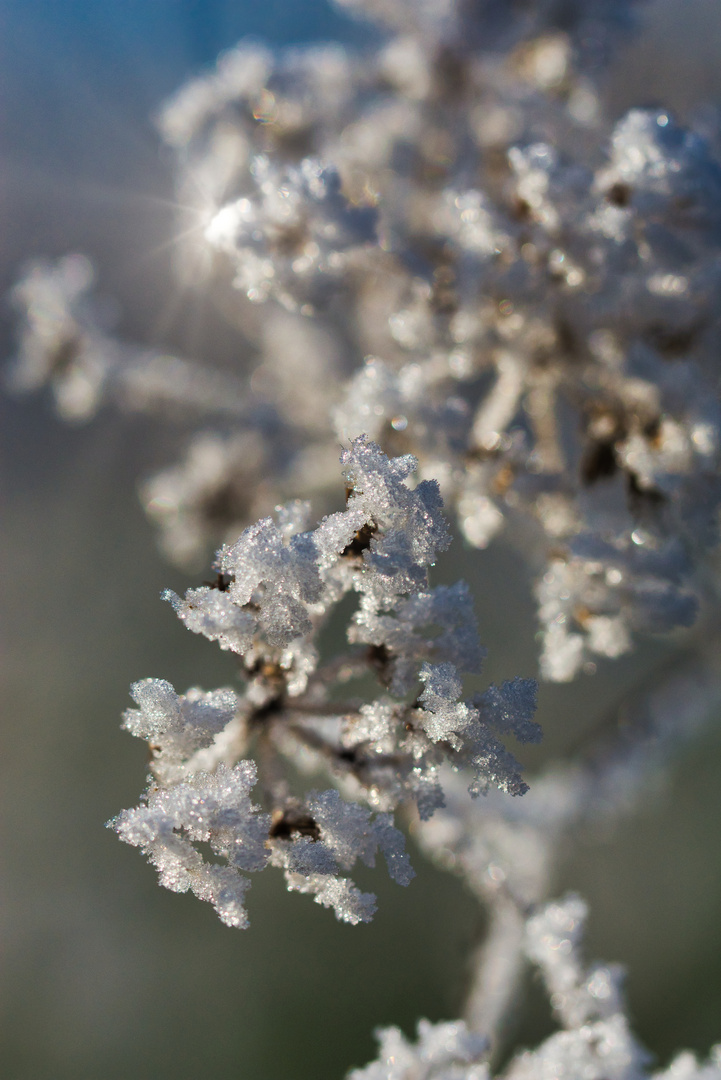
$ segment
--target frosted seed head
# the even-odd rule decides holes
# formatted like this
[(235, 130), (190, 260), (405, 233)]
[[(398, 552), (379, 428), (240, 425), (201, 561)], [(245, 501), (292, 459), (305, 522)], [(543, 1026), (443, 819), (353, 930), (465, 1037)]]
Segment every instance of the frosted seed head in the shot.
[(347, 1080), (415, 1080), (416, 1076), (428, 1080), (489, 1080), (490, 1073), (487, 1061), (490, 1045), (487, 1039), (469, 1031), (463, 1021), (433, 1024), (426, 1020), (419, 1020), (417, 1027), (417, 1041), (411, 1044), (397, 1027), (379, 1029), (376, 1034), (379, 1044), (379, 1055), (377, 1060), (364, 1068), (354, 1070), (348, 1074)]

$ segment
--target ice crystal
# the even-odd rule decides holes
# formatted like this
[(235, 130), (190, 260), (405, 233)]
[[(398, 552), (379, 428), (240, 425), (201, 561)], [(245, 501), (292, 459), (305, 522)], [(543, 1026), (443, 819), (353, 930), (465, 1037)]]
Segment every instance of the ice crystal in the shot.
[[(467, 586), (429, 588), (428, 569), (449, 541), (437, 485), (429, 480), (409, 485), (416, 462), (410, 455), (390, 460), (366, 437), (358, 437), (342, 455), (346, 484), (346, 507), (308, 530), (309, 504), (297, 501), (278, 507), (218, 552), (215, 583), (189, 589), (183, 598), (169, 591), (164, 594), (188, 629), (241, 656), (246, 685), (243, 692), (191, 690), (179, 696), (168, 682), (152, 678), (135, 684), (131, 691), (138, 708), (126, 712), (124, 727), (151, 745), (153, 779), (141, 807), (122, 813), (111, 823), (123, 840), (142, 848), (160, 873), (161, 882), (178, 891), (189, 888), (214, 903), (225, 922), (246, 925), (241, 900), (248, 883), (237, 870), (259, 870), (269, 863), (283, 870), (289, 889), (311, 895), (347, 923), (370, 920), (376, 900), (339, 873), (350, 871), (358, 860), (371, 867), (380, 851), (395, 882), (407, 886), (414, 875), (391, 811), (412, 800), (425, 820), (444, 802), (437, 775), (442, 759), (472, 770), (471, 794), (496, 786), (517, 795), (527, 788), (500, 737), (513, 733), (520, 742), (534, 741), (540, 732), (530, 719), (536, 701), (531, 683), (520, 679), (488, 690), (473, 704), (462, 701), (461, 670), (447, 656), (478, 672), (482, 655)], [(289, 757), (342, 779), (357, 801), (344, 801), (334, 789), (295, 798), (275, 765), (266, 781), (263, 776), (270, 756)], [(346, 633), (352, 651), (322, 663), (313, 639), (343, 596), (355, 592), (359, 604)], [(346, 703), (331, 695), (335, 681), (371, 671), (389, 692), (366, 704)], [(206, 863), (193, 842), (206, 841), (228, 867)], [(260, 771), (262, 812), (247, 797)], [(243, 757), (256, 748), (259, 766)], [(413, 687), (420, 691), (410, 704), (406, 696)]]
[[(717, 542), (721, 421), (712, 370), (719, 340), (718, 265), (720, 166), (707, 142), (661, 109), (633, 109), (613, 125), (603, 115), (598, 92), (608, 47), (631, 20), (632, 6), (612, 0), (524, 5), (406, 0), (345, 0), (347, 11), (383, 24), (382, 46), (361, 56), (333, 45), (273, 54), (250, 42), (224, 54), (215, 70), (189, 83), (158, 114), (161, 135), (178, 155), (178, 185), (188, 238), (178, 247), (179, 271), (188, 281), (228, 281), (235, 286), (239, 319), (259, 359), (255, 370), (235, 387), (217, 372), (201, 386), (191, 365), (121, 347), (100, 330), (83, 298), (92, 272), (82, 259), (34, 270), (16, 290), (16, 302), (27, 314), (15, 384), (29, 388), (50, 380), (65, 416), (86, 417), (106, 398), (146, 408), (161, 402), (234, 416), (238, 431), (197, 440), (183, 465), (145, 484), (144, 499), (172, 559), (186, 562), (287, 497), (329, 490), (333, 447), (323, 423), (332, 412), (341, 441), (365, 434), (389, 453), (414, 453), (422, 479), (436, 477), (470, 544), (483, 548), (506, 527), (536, 569), (544, 678), (570, 681), (596, 656), (618, 657), (630, 649), (635, 631), (662, 632), (694, 621), (706, 554)], [(259, 321), (250, 308), (270, 303), (274, 317)]]
[(60, 416), (74, 422), (89, 420), (106, 401), (118, 401), (126, 409), (146, 411), (179, 411), (199, 415), (243, 417), (248, 413), (242, 398), (242, 382), (233, 376), (139, 346), (118, 343), (107, 331), (99, 309), (88, 299), (95, 272), (85, 256), (69, 255), (54, 265), (44, 262), (33, 263), (12, 292), (13, 303), (23, 316), (18, 355), (10, 372), (10, 385), (20, 391), (29, 391), (50, 384)]
[[(240, 761), (231, 770), (221, 764), (213, 774), (199, 773), (170, 787), (150, 788), (145, 802), (135, 809), (123, 811), (110, 823), (124, 842), (141, 848), (158, 871), (161, 884), (175, 892), (191, 891), (199, 898), (212, 903), (223, 922), (230, 926), (245, 927), (248, 920), (243, 905), (244, 895), (250, 883), (239, 871), (261, 870), (269, 857), (265, 845), (269, 820), (249, 799), (249, 792), (257, 780), (254, 762)], [(228, 860), (225, 866), (206, 862), (193, 844), (199, 841), (208, 842), (215, 854)]]
[(205, 235), (211, 246), (229, 256), (235, 268), (234, 285), (245, 293), (250, 300), (259, 303), (272, 296), (289, 309), (300, 307), (307, 313), (329, 295), (347, 270), (353, 251), (373, 242), (375, 215), (370, 208), (353, 207), (341, 194), (341, 181), (336, 171), (311, 158), (304, 158), (299, 166), (279, 170), (262, 154), (251, 162), (250, 173), (257, 190), (222, 207), (206, 226)]
[[(614, 577), (613, 557), (578, 560), (577, 543), (601, 538), (619, 550), (640, 532), (651, 549), (680, 541), (688, 549), (687, 581), (700, 549), (716, 542), (718, 414), (715, 398), (691, 372), (715, 339), (706, 304), (717, 277), (712, 247), (719, 168), (702, 139), (680, 129), (666, 113), (635, 109), (614, 128), (602, 124), (590, 87), (573, 70), (574, 49), (595, 51), (626, 18), (617, 4), (512, 11), (400, 3), (351, 5), (353, 10), (404, 29), (377, 58), (378, 74), (339, 51), (326, 64), (358, 91), (325, 104), (303, 56), (264, 62), (266, 107), (260, 127), (243, 121), (243, 138), (281, 166), (289, 147), (283, 142), (291, 77), (315, 159), (335, 163), (351, 200), (375, 202), (381, 247), (371, 277), (359, 262), (344, 275), (360, 347), (373, 350), (334, 414), (342, 438), (366, 433), (377, 442), (410, 446), (426, 474), (438, 474), (446, 498), (455, 501), (467, 539), (482, 547), (508, 522), (513, 531), (520, 525), (519, 510), (542, 527), (537, 542), (551, 566), (561, 560), (577, 567), (576, 603), (563, 613), (539, 601), (544, 635), (543, 673), (553, 679), (572, 679), (591, 653), (617, 657), (630, 647), (632, 630), (687, 625), (694, 607), (679, 578), (652, 597), (653, 613), (648, 612), (649, 588), (629, 569), (620, 599), (599, 589), (597, 565)], [(512, 83), (493, 58), (514, 40), (527, 42), (518, 57), (522, 78)], [(484, 155), (491, 145), (506, 154), (510, 173), (501, 189), (487, 172)], [(480, 24), (493, 88), (466, 49)], [(580, 411), (582, 431), (578, 439), (561, 418), (571, 399)], [(606, 142), (606, 159), (589, 154), (589, 133)], [(441, 44), (455, 56), (455, 75), (432, 50)], [(531, 137), (539, 110), (553, 138)], [(574, 87), (565, 107), (552, 96), (560, 84)], [(478, 166), (486, 188), (460, 183)], [(209, 162), (213, 153), (201, 139), (197, 152)], [(472, 108), (483, 94), (485, 122)], [(671, 367), (662, 359), (669, 351), (678, 358)], [(534, 39), (540, 26), (557, 31)], [(282, 259), (270, 264), (283, 278)], [(699, 527), (688, 530), (689, 513)]]
[(712, 1080), (719, 1075), (720, 1049), (713, 1050), (708, 1064), (700, 1064), (691, 1053), (679, 1054), (665, 1072), (649, 1072), (650, 1056), (631, 1033), (620, 988), (621, 973), (617, 967), (599, 964), (585, 969), (580, 954), (587, 908), (579, 898), (571, 896), (543, 908), (525, 922), (526, 954), (541, 970), (554, 1011), (563, 1026), (533, 1050), (524, 1050), (513, 1057), (501, 1074), (491, 1072), (491, 1043), (480, 1034), (470, 1030), (463, 1020), (433, 1024), (420, 1020), (417, 1041), (411, 1044), (396, 1027), (377, 1032), (380, 1048), (378, 1059), (363, 1069), (351, 1070), (346, 1080), (487, 1080), (492, 1075), (500, 1075), (506, 1080), (577, 1080), (578, 1076), (596, 1080), (670, 1080), (676, 1076), (691, 1080)]
[(348, 1076), (348, 1080), (410, 1080), (417, 1077), (427, 1080), (487, 1080), (489, 1073), (487, 1062), (488, 1044), (485, 1038), (468, 1031), (463, 1021), (433, 1025), (424, 1019), (418, 1023), (418, 1041), (415, 1045), (408, 1042), (398, 1028), (387, 1028), (378, 1032), (380, 1047), (379, 1060), (363, 1069), (355, 1069)]
[(217, 734), (223, 731), (234, 718), (238, 704), (237, 694), (231, 689), (223, 689), (207, 693), (195, 688), (182, 695), (177, 695), (172, 685), (163, 680), (146, 679), (132, 685), (130, 693), (139, 708), (125, 711), (123, 727), (132, 734), (148, 740), (153, 752), (152, 770), (160, 781), (167, 783), (182, 778), (189, 770), (188, 763), (198, 750), (209, 745)]
[[(721, 1080), (721, 1047), (704, 1064), (683, 1053), (657, 1073), (631, 1032), (616, 965), (587, 965), (580, 953), (587, 906), (576, 895), (549, 902), (555, 864), (574, 832), (619, 818), (721, 700), (721, 675), (713, 637), (589, 741), (586, 756), (547, 766), (528, 788), (505, 741), (536, 743), (535, 682), (519, 677), (464, 698), (463, 675), (480, 672), (483, 655), (466, 585), (430, 586), (429, 570), (451, 540), (441, 506), (452, 506), (468, 544), (482, 550), (504, 531), (534, 569), (542, 677), (561, 683), (631, 650), (637, 632), (661, 633), (692, 625), (716, 584), (711, 557), (719, 539), (721, 416), (715, 367), (721, 336), (721, 165), (711, 144), (661, 108), (633, 109), (615, 121), (605, 116), (600, 90), (611, 46), (633, 21), (635, 5), (621, 0), (335, 0), (344, 11), (377, 24), (376, 45), (361, 53), (331, 45), (278, 52), (243, 41), (163, 105), (155, 120), (176, 158), (179, 216), (176, 270), (184, 285), (215, 291), (246, 340), (244, 369), (233, 375), (111, 338), (101, 304), (91, 299), (92, 267), (81, 255), (31, 266), (12, 294), (23, 321), (10, 382), (20, 391), (49, 385), (64, 419), (89, 420), (104, 404), (202, 419), (182, 459), (144, 482), (140, 494), (171, 561), (197, 566), (218, 543), (213, 579), (167, 598), (185, 627), (238, 657), (241, 688), (179, 693), (163, 679), (137, 681), (123, 727), (149, 742), (151, 778), (141, 803), (111, 821), (120, 838), (144, 851), (166, 887), (209, 900), (227, 925), (246, 926), (247, 874), (275, 866), (288, 884), (352, 925), (372, 919), (377, 901), (345, 875), (382, 855), (392, 880), (406, 886), (414, 875), (393, 813), (412, 808), (419, 845), (443, 867), (455, 870), (489, 909), (489, 933), (476, 957), (465, 1017), (449, 1023), (419, 1022), (415, 1043), (393, 1027), (379, 1032), (380, 1057), (348, 1080), (487, 1080), (525, 963), (538, 967), (558, 1029), (539, 1046), (510, 1056), (504, 1080)], [(329, 658), (318, 642), (343, 601), (355, 600), (342, 649)], [(345, 509), (332, 511), (338, 440), (346, 485)], [(303, 772), (329, 774), (333, 788), (296, 793)], [(367, 700), (343, 697), (346, 683), (379, 684)], [(311, 505), (327, 515), (313, 528)]]

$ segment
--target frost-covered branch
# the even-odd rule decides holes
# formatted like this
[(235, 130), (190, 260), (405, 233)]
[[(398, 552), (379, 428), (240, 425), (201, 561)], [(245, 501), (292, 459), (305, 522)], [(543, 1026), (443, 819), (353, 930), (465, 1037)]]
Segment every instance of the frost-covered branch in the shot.
[[(526, 791), (518, 765), (501, 740), (511, 734), (520, 742), (537, 742), (541, 731), (534, 722), (535, 683), (518, 678), (463, 702), (461, 670), (480, 671), (482, 652), (466, 586), (429, 588), (428, 568), (449, 542), (437, 486), (427, 479), (410, 488), (407, 481), (416, 463), (411, 457), (388, 459), (375, 445), (360, 437), (344, 452), (346, 507), (307, 531), (308, 505), (294, 502), (245, 530), (233, 545), (219, 550), (215, 583), (165, 595), (186, 627), (240, 657), (244, 692), (191, 690), (180, 696), (169, 683), (151, 678), (133, 685), (136, 707), (125, 714), (125, 728), (150, 742), (153, 757), (151, 782), (141, 807), (119, 814), (111, 823), (124, 841), (140, 847), (159, 871), (161, 884), (211, 900), (224, 923), (246, 925), (243, 897), (249, 882), (240, 871), (258, 871), (271, 864), (284, 870), (289, 889), (309, 893), (347, 922), (369, 921), (376, 902), (338, 872), (351, 870), (358, 858), (371, 867), (379, 850), (393, 879), (406, 886), (414, 875), (391, 812), (412, 801), (423, 820), (444, 804), (437, 773), (443, 760), (468, 770), (472, 796), (495, 786), (517, 796)], [(350, 592), (359, 598), (346, 635), (354, 650), (338, 664), (320, 664), (315, 637), (341, 599)], [(348, 709), (332, 695), (346, 665), (378, 675), (380, 697)], [(296, 767), (329, 773), (353, 801), (344, 801), (336, 789), (293, 796), (276, 763), (285, 757)], [(205, 842), (227, 865), (205, 862), (196, 843)], [(249, 800), (257, 781), (262, 808)]]
[[(349, 1080), (489, 1080), (526, 964), (539, 970), (559, 1029), (535, 1049), (515, 1053), (500, 1075), (509, 1080), (721, 1080), (721, 1051), (701, 1065), (688, 1053), (657, 1073), (631, 1032), (616, 967), (585, 964), (580, 949), (587, 908), (577, 896), (553, 902), (556, 869), (577, 832), (619, 819), (632, 809), (721, 702), (716, 549), (721, 498), (721, 408), (716, 367), (721, 335), (721, 167), (716, 146), (660, 108), (636, 108), (614, 121), (604, 114), (603, 89), (610, 52), (632, 23), (636, 5), (618, 0), (335, 0), (341, 9), (377, 24), (379, 45), (361, 52), (330, 45), (274, 52), (243, 41), (163, 105), (155, 120), (175, 158), (179, 225), (174, 267), (182, 284), (214, 292), (240, 339), (238, 370), (230, 373), (114, 340), (90, 291), (94, 271), (81, 255), (30, 267), (12, 294), (22, 323), (10, 383), (24, 392), (49, 384), (61, 417), (87, 421), (106, 405), (192, 419), (196, 426), (180, 458), (141, 484), (141, 499), (170, 561), (199, 568), (216, 547), (213, 576), (202, 585), (164, 594), (183, 625), (235, 657), (239, 686), (181, 694), (161, 678), (135, 682), (123, 726), (151, 746), (151, 774), (140, 804), (109, 822), (123, 840), (143, 850), (165, 886), (210, 901), (226, 925), (245, 927), (248, 875), (275, 866), (291, 891), (306, 892), (349, 924), (371, 920), (376, 901), (348, 876), (381, 855), (393, 880), (406, 886), (414, 875), (394, 814), (405, 814), (425, 854), (461, 876), (489, 913), (489, 931), (476, 954), (463, 1018), (449, 1023), (420, 1022), (415, 1043), (393, 1027), (379, 1033), (380, 1057)], [(569, 734), (565, 757), (545, 763), (529, 789), (507, 742), (536, 743), (535, 682), (517, 677), (466, 697), (462, 677), (482, 667), (471, 590), (464, 584), (431, 586), (428, 571), (451, 540), (442, 505), (452, 508), (467, 544), (480, 551), (503, 535), (522, 552), (535, 582), (542, 678), (564, 683), (630, 651), (635, 635), (685, 629), (688, 652), (579, 738)], [(336, 651), (320, 649), (319, 641), (352, 602)], [(345, 506), (338, 497), (337, 445), (344, 445)]]
[(248, 42), (223, 55), (215, 70), (188, 83), (157, 115), (161, 135), (177, 154), (180, 221), (179, 271), (187, 281), (233, 286), (236, 299), (230, 318), (241, 327), (257, 360), (235, 385), (217, 372), (203, 381), (187, 362), (135, 353), (98, 333), (81, 302), (90, 271), (82, 260), (33, 271), (16, 290), (16, 303), (28, 313), (15, 384), (28, 388), (50, 379), (65, 416), (85, 417), (104, 396), (140, 405), (165, 401), (232, 418), (234, 429), (199, 432), (182, 462), (146, 484), (142, 495), (168, 554), (181, 563), (201, 562), (204, 551), (289, 497), (315, 497), (332, 489), (331, 414), (341, 441), (366, 433), (389, 454), (414, 453), (422, 477), (436, 478), (469, 543), (482, 549), (504, 528), (525, 553), (536, 575), (544, 678), (563, 682), (631, 649), (634, 632), (662, 632), (694, 622), (708, 553), (717, 543), (721, 422), (713, 368), (719, 342), (719, 205), (721, 170), (713, 148), (663, 110), (635, 109), (613, 124), (604, 117), (600, 92), (607, 50), (631, 21), (632, 5), (609, 2), (523, 4), (354, 0), (346, 9), (380, 23), (388, 37), (379, 49), (360, 55), (333, 45), (276, 54)]
[(707, 1063), (699, 1063), (692, 1053), (680, 1053), (665, 1071), (650, 1070), (651, 1057), (631, 1033), (621, 986), (623, 972), (615, 965), (598, 964), (586, 967), (580, 952), (587, 911), (585, 903), (573, 895), (543, 907), (525, 921), (522, 949), (540, 971), (559, 1029), (536, 1048), (518, 1053), (500, 1073), (493, 1072), (489, 1064), (490, 1041), (469, 1030), (463, 1021), (436, 1024), (420, 1021), (417, 1041), (410, 1044), (396, 1027), (377, 1032), (381, 1050), (378, 1059), (364, 1069), (352, 1070), (347, 1080), (487, 1080), (493, 1075), (503, 1076), (504, 1080), (544, 1080), (550, 1076), (564, 1080), (670, 1080), (677, 1076), (689, 1080), (717, 1080), (721, 1075), (721, 1046), (713, 1049)]

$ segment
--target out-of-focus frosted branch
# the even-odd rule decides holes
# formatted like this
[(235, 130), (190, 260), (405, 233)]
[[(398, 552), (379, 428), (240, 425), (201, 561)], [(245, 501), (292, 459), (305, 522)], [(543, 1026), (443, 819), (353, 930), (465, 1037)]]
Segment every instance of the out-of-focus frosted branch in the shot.
[(47, 383), (52, 387), (58, 411), (65, 420), (86, 421), (108, 400), (133, 411), (178, 411), (208, 417), (216, 416), (248, 421), (249, 413), (244, 386), (239, 377), (145, 348), (119, 343), (102, 328), (87, 298), (95, 273), (85, 257), (71, 254), (54, 265), (35, 263), (13, 290), (12, 300), (24, 318), (18, 355), (8, 375), (10, 388), (27, 393)]

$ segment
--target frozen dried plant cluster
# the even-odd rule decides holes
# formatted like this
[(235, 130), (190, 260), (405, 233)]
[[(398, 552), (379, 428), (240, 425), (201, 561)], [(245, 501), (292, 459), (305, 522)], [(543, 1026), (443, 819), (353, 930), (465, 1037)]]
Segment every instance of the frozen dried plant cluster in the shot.
[(109, 400), (128, 410), (177, 411), (200, 417), (229, 416), (241, 422), (251, 414), (239, 379), (157, 351), (116, 341), (105, 326), (100, 306), (89, 304), (87, 294), (95, 278), (93, 266), (83, 255), (69, 255), (54, 265), (44, 262), (34, 264), (12, 292), (12, 302), (23, 313), (19, 357), (10, 370), (8, 380), (11, 389), (28, 392), (47, 384), (51, 387), (60, 416), (74, 422), (90, 419)]
[[(307, 530), (309, 505), (295, 501), (246, 529), (232, 546), (219, 550), (215, 583), (166, 596), (187, 628), (239, 656), (245, 691), (193, 689), (181, 696), (164, 680), (146, 679), (131, 688), (137, 707), (126, 712), (125, 729), (149, 741), (153, 755), (152, 776), (143, 804), (116, 817), (112, 823), (122, 840), (141, 848), (158, 870), (163, 885), (210, 900), (226, 924), (245, 927), (244, 895), (250, 881), (243, 875), (271, 864), (284, 870), (289, 889), (311, 894), (348, 923), (370, 920), (376, 900), (339, 875), (360, 860), (371, 866), (379, 850), (393, 879), (406, 886), (414, 875), (391, 813), (401, 804), (413, 803), (424, 820), (444, 803), (437, 772), (444, 761), (469, 771), (472, 796), (495, 786), (518, 796), (526, 790), (516, 761), (500, 740), (510, 734), (521, 742), (537, 742), (541, 731), (534, 722), (535, 682), (519, 678), (462, 701), (461, 670), (479, 672), (482, 655), (467, 586), (428, 588), (428, 568), (449, 542), (437, 485), (425, 479), (411, 489), (406, 482), (417, 463), (409, 456), (389, 460), (376, 445), (360, 437), (345, 454), (346, 509), (325, 517), (314, 530)], [(345, 635), (351, 647), (321, 661), (315, 641), (342, 598), (351, 593), (358, 602)], [(330, 772), (348, 798), (344, 800), (335, 789), (296, 794), (283, 760), (307, 772)], [(342, 686), (366, 674), (375, 674), (381, 694), (369, 703), (341, 697)], [(226, 864), (206, 862), (196, 844), (206, 843)]]
[(572, 896), (545, 906), (527, 920), (523, 946), (527, 959), (539, 969), (560, 1029), (534, 1050), (526, 1050), (515, 1056), (500, 1074), (493, 1074), (489, 1065), (489, 1042), (470, 1031), (463, 1021), (433, 1025), (424, 1020), (419, 1023), (417, 1043), (410, 1044), (396, 1027), (379, 1031), (380, 1053), (376, 1062), (348, 1074), (348, 1080), (490, 1080), (491, 1075), (500, 1075), (505, 1080), (712, 1080), (721, 1078), (721, 1046), (715, 1048), (706, 1063), (699, 1063), (692, 1053), (680, 1053), (664, 1071), (651, 1071), (649, 1056), (630, 1033), (621, 987), (622, 972), (606, 965), (585, 966), (580, 951), (587, 907), (578, 897)]
[[(228, 926), (246, 926), (247, 875), (273, 864), (288, 883), (353, 924), (371, 919), (376, 902), (346, 875), (382, 855), (392, 878), (406, 886), (414, 875), (393, 813), (413, 807), (419, 846), (441, 866), (460, 874), (489, 911), (489, 933), (476, 958), (464, 1018), (446, 1024), (420, 1023), (415, 1043), (393, 1027), (380, 1032), (380, 1057), (351, 1080), (721, 1080), (721, 1051), (704, 1064), (684, 1053), (659, 1073), (631, 1034), (616, 968), (586, 967), (579, 953), (586, 908), (576, 896), (551, 904), (555, 868), (577, 831), (619, 818), (721, 702), (721, 676), (714, 637), (628, 708), (623, 731), (614, 721), (569, 762), (552, 763), (527, 787), (504, 739), (536, 742), (535, 683), (518, 678), (464, 700), (461, 677), (482, 663), (470, 594), (465, 585), (429, 587), (428, 569), (450, 540), (440, 506), (452, 507), (467, 543), (481, 550), (504, 530), (532, 567), (541, 631), (541, 675), (561, 683), (631, 649), (633, 633), (689, 626), (715, 587), (709, 555), (719, 540), (721, 417), (714, 367), (721, 339), (721, 169), (712, 146), (661, 109), (635, 109), (611, 123), (602, 105), (603, 66), (635, 13), (629, 0), (335, 0), (346, 12), (376, 23), (379, 45), (362, 53), (330, 45), (274, 52), (243, 41), (163, 105), (156, 122), (177, 163), (178, 283), (208, 290), (239, 335), (243, 359), (235, 373), (115, 341), (90, 293), (94, 271), (80, 255), (30, 268), (13, 293), (24, 324), (11, 380), (22, 391), (49, 384), (65, 419), (87, 420), (104, 404), (190, 416), (197, 426), (180, 459), (143, 483), (140, 495), (171, 562), (199, 567), (218, 543), (214, 581), (167, 597), (184, 626), (237, 657), (242, 688), (179, 693), (163, 679), (138, 681), (123, 726), (151, 744), (152, 774), (141, 804), (111, 822), (122, 839), (144, 850), (166, 887), (208, 899)], [(559, 1031), (496, 1072), (498, 1050), (528, 964), (541, 971)], [(346, 479), (346, 508), (333, 513), (339, 442)], [(327, 513), (312, 529), (310, 505), (299, 496)]]
[[(82, 295), (90, 283), (86, 263), (34, 268), (15, 294), (28, 316), (16, 381), (27, 388), (50, 378), (65, 416), (84, 417), (112, 394), (138, 407), (177, 396), (224, 426), (198, 434), (182, 463), (146, 484), (142, 496), (172, 559), (189, 565), (277, 502), (332, 488), (335, 442), (365, 433), (389, 453), (414, 453), (422, 476), (437, 478), (468, 542), (482, 549), (504, 527), (536, 572), (543, 677), (562, 682), (593, 668), (593, 657), (623, 655), (637, 630), (663, 632), (695, 621), (703, 556), (718, 542), (720, 419), (712, 368), (719, 344), (719, 260), (721, 170), (710, 146), (661, 110), (633, 110), (615, 124), (605, 120), (597, 86), (609, 48), (630, 20), (634, 6), (609, 1), (528, 4), (344, 0), (342, 8), (377, 22), (387, 36), (375, 51), (358, 54), (334, 45), (273, 53), (246, 42), (222, 56), (215, 71), (187, 83), (158, 115), (160, 134), (177, 155), (180, 278), (216, 290), (226, 315), (241, 328), (249, 356), (233, 387), (217, 373), (202, 379), (192, 364), (122, 348), (97, 331)], [(212, 445), (213, 466), (200, 476), (196, 465)], [(253, 441), (252, 454), (238, 453), (239, 438)], [(262, 480), (261, 498), (243, 496)]]

